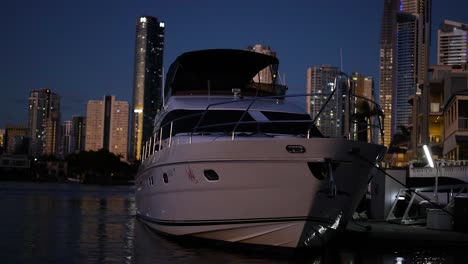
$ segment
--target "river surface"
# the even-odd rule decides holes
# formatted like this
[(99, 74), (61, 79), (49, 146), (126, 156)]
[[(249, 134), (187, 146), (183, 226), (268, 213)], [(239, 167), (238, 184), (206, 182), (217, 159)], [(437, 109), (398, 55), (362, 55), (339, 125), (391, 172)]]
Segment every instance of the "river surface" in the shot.
[(464, 252), (454, 253), (447, 251), (435, 251), (421, 249), (377, 250), (333, 248), (328, 248), (308, 254), (282, 253), (245, 248), (233, 248), (191, 240), (169, 239), (149, 229), (135, 217), (134, 186), (106, 186), (52, 183), (42, 183), (0, 182), (0, 263), (175, 263), (270, 263), (274, 264), (283, 263), (386, 263), (468, 263), (468, 257)]

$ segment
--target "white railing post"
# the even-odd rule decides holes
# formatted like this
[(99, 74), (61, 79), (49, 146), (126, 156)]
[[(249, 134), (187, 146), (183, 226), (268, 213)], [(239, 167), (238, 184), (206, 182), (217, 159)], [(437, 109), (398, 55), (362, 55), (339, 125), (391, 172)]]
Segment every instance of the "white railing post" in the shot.
[(173, 122), (171, 122), (170, 125), (170, 131), (169, 142), (168, 146), (170, 149), (171, 145), (172, 137), (173, 126)]
[(157, 134), (156, 133), (153, 137), (153, 153), (157, 150), (155, 149), (156, 145)]
[(148, 151), (147, 155), (150, 156), (152, 155), (152, 138), (150, 137), (148, 141), (149, 145)]
[(145, 160), (148, 156), (148, 141), (146, 141), (145, 148)]
[(160, 134), (159, 145), (159, 152), (161, 150), (162, 144), (162, 135), (163, 129), (161, 126), (160, 130)]

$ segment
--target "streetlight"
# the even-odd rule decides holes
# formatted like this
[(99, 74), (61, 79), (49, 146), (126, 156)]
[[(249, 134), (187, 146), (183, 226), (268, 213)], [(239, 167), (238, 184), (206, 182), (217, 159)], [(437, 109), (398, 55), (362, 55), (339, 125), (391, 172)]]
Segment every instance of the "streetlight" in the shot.
[(434, 168), (434, 164), (433, 161), (432, 156), (427, 146), (428, 145), (423, 145), (423, 150), (424, 148), (425, 155), (430, 167), (433, 168)]
[[(427, 145), (423, 145), (423, 150), (424, 148), (425, 155), (430, 167), (433, 168), (434, 168), (434, 164), (431, 153), (430, 152)], [(435, 179), (434, 196), (435, 202), (439, 203), (438, 202), (438, 167), (436, 170)]]

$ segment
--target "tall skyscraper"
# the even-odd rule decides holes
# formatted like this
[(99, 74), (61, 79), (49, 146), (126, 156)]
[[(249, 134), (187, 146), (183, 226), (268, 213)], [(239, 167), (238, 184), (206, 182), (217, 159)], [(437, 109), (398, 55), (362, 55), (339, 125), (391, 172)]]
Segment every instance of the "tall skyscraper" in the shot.
[(341, 71), (338, 67), (333, 67), (329, 65), (319, 66), (309, 67), (307, 70), (307, 94), (314, 94), (314, 95), (306, 97), (306, 105), (308, 113), (314, 118), (318, 114), (332, 92), (337, 89), (333, 97), (317, 118), (316, 123), (320, 131), (325, 135), (334, 137), (343, 135), (345, 129), (344, 125), (342, 97), (344, 91), (342, 89), (341, 81), (337, 80), (335, 88), (335, 78), (340, 75)]
[(409, 98), (419, 92), (419, 85), (426, 83), (428, 67), (430, 43), (431, 17), (431, 0), (385, 0), (384, 5), (384, 12), (380, 40), (380, 103), (384, 111), (385, 117), (384, 122), (385, 138), (383, 143), (388, 146), (393, 135), (396, 134), (400, 126), (408, 127), (411, 123), (411, 106), (408, 102)]
[(408, 102), (408, 100), (412, 95), (416, 94), (416, 88), (418, 75), (417, 62), (417, 17), (411, 14), (405, 13), (398, 13), (397, 18), (397, 48), (397, 55), (396, 59), (397, 63), (396, 67), (397, 71), (396, 78), (396, 89), (393, 94), (395, 103), (393, 108), (392, 119), (392, 136), (398, 131), (401, 126), (408, 127), (410, 121), (409, 117), (411, 114), (411, 106)]
[(115, 96), (105, 96), (103, 100), (92, 100), (88, 101), (86, 123), (86, 138), (85, 147), (86, 151), (96, 151), (103, 149), (120, 156), (123, 161), (127, 161), (128, 126), (129, 104), (124, 101), (115, 101)]
[(353, 72), (351, 76), (351, 80), (352, 80), (351, 84), (353, 93), (358, 96), (364, 97), (370, 100), (374, 100), (374, 94), (373, 90), (374, 86), (373, 82), (373, 78), (369, 76), (364, 76), (359, 73), (355, 72)]
[(29, 100), (29, 123), (28, 121), (29, 132), (31, 139), (31, 150), (30, 154), (35, 157), (43, 155), (56, 155), (58, 150), (58, 143), (59, 137), (57, 136), (59, 132), (60, 112), (60, 98), (58, 94), (54, 93), (49, 89), (42, 89), (40, 90), (35, 90), (30, 93)]
[[(254, 82), (261, 83), (272, 83), (273, 80), (272, 71), (268, 68), (262, 70), (253, 78)], [(278, 57), (277, 56), (276, 52), (271, 49), (271, 47), (265, 45), (257, 44), (255, 45), (249, 46), (248, 45), (247, 50), (254, 52), (260, 53), (271, 56), (276, 57)]]
[(142, 149), (142, 143), (152, 135), (154, 118), (162, 105), (163, 56), (165, 24), (154, 17), (147, 16), (143, 16), (137, 19), (136, 29), (135, 58), (133, 100), (133, 106), (131, 134), (131, 157), (139, 161)]
[(464, 24), (448, 20), (445, 20), (440, 26), (438, 33), (438, 50), (437, 63), (440, 65), (461, 65), (468, 62), (468, 24)]
[(5, 144), (5, 149), (6, 153), (11, 154), (28, 154), (30, 145), (30, 136), (29, 138), (30, 133), (28, 127), (21, 125), (7, 125), (5, 129), (5, 136), (4, 140)]
[(4, 150), (5, 145), (4, 140), (5, 135), (5, 131), (4, 129), (0, 129), (0, 153), (1, 153), (6, 150)]
[(60, 127), (60, 118), (59, 113), (52, 113), (51, 117), (46, 120), (45, 125), (45, 132), (43, 140), (43, 155), (45, 155), (50, 156), (48, 155), (56, 156), (59, 154), (60, 142), (60, 132), (61, 134)]
[(354, 139), (363, 140), (360, 135), (364, 134), (366, 138), (365, 139), (369, 142), (377, 143), (379, 134), (378, 128), (374, 127), (370, 127), (370, 125), (378, 125), (377, 115), (375, 115), (376, 111), (375, 104), (369, 100), (375, 101), (374, 94), (374, 82), (372, 77), (364, 76), (357, 72), (353, 72), (351, 78), (350, 85), (351, 93), (357, 96), (351, 99), (350, 105), (352, 108), (350, 113), (356, 116), (359, 115), (363, 116), (364, 126), (360, 121), (362, 120), (353, 120), (353, 125), (350, 131), (353, 131)]
[(63, 158), (64, 158), (69, 154), (73, 152), (71, 152), (72, 140), (72, 121), (70, 120), (65, 120), (60, 126), (60, 136), (59, 155)]
[(412, 107), (408, 101), (410, 97), (420, 92), (419, 85), (423, 85), (426, 81), (427, 77), (429, 62), (429, 56), (431, 24), (431, 0), (400, 0), (400, 12), (397, 13), (397, 20), (396, 79), (396, 88), (393, 94), (395, 106), (392, 109), (392, 137), (398, 130), (400, 126), (409, 127), (412, 121), (411, 118)]
[(85, 118), (82, 116), (73, 116), (72, 119), (71, 136), (71, 140), (70, 153), (73, 153), (85, 150)]
[(392, 94), (394, 89), (396, 61), (394, 59), (396, 52), (396, 15), (399, 10), (399, 0), (384, 0), (384, 6), (381, 29), (380, 36), (380, 72), (379, 87), (380, 91), (379, 98), (379, 103), (385, 115), (383, 120), (384, 140), (379, 139), (379, 144), (388, 145), (390, 142), (391, 138), (392, 98)]

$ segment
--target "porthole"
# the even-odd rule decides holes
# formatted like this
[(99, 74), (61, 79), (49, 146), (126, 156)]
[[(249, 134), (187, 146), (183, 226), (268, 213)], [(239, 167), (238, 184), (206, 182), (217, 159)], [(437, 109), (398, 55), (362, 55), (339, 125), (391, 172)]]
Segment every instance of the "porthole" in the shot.
[(218, 175), (214, 170), (210, 169), (206, 170), (204, 170), (204, 175), (208, 181), (217, 181), (219, 180), (219, 176)]

